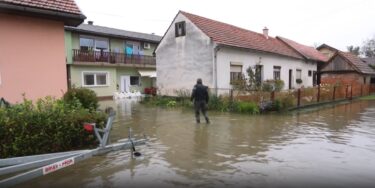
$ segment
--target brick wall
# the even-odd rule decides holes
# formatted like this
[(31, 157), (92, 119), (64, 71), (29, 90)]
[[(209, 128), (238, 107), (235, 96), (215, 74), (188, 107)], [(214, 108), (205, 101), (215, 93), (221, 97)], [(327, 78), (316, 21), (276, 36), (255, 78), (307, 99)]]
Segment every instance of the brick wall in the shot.
[(364, 77), (366, 77), (366, 84), (369, 84), (370, 80), (370, 78), (361, 74), (355, 73), (344, 73), (340, 74), (336, 73), (323, 73), (321, 76), (321, 83), (324, 84), (335, 84), (337, 83), (343, 85), (347, 85), (364, 84)]

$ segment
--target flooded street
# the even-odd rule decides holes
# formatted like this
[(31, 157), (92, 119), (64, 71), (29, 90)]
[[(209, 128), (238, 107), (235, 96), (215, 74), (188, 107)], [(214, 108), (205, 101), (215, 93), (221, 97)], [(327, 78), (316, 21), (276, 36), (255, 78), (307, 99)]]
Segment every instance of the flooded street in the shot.
[(109, 106), (114, 107), (117, 112), (116, 120), (112, 130), (111, 142), (128, 137), (128, 127), (132, 128), (136, 138), (143, 138), (144, 133), (149, 139), (148, 144), (135, 148), (142, 153), (143, 157), (131, 160), (129, 151), (120, 151), (101, 156), (91, 158), (75, 165), (20, 185), (18, 187), (194, 187), (335, 187), (358, 187), (362, 186), (375, 187), (375, 101), (361, 101), (313, 111), (279, 115), (273, 114), (254, 116), (214, 112), (210, 111), (211, 124), (196, 124), (192, 110), (186, 109), (165, 109), (141, 105), (134, 101), (124, 101), (120, 102), (106, 101), (101, 103), (102, 108)]

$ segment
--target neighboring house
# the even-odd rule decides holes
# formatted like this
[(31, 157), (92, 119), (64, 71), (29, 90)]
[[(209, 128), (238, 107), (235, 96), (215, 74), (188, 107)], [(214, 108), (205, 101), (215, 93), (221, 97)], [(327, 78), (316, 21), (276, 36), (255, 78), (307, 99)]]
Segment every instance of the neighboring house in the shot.
[[(232, 88), (231, 82), (239, 78), (242, 74), (246, 74), (246, 68), (251, 67), (254, 72), (258, 72), (260, 76), (256, 78), (259, 82), (270, 79), (280, 79), (284, 81), (285, 85), (284, 89), (304, 87), (312, 86), (314, 82), (313, 74), (317, 69), (317, 62), (326, 59), (313, 48), (308, 47), (287, 39), (279, 37), (274, 38), (269, 36), (267, 27), (264, 29), (262, 34), (247, 30), (231, 25), (185, 12), (179, 11), (156, 49), (157, 69), (158, 80), (157, 81), (158, 90), (163, 95), (175, 95), (180, 90), (191, 90), (197, 78), (202, 78), (205, 84), (219, 94)], [(296, 79), (302, 79), (301, 85), (296, 83)]]
[(357, 56), (349, 52), (345, 52), (337, 51), (328, 61), (326, 65), (322, 67), (321, 71), (321, 83), (336, 84), (336, 83), (352, 85), (363, 84), (370, 84), (370, 80), (371, 76), (375, 76), (375, 71), (369, 66), (365, 63)]
[(323, 44), (317, 47), (318, 52), (319, 51), (324, 55), (329, 58), (330, 58), (338, 51), (337, 49), (330, 46), (326, 44)]
[[(361, 58), (362, 60), (363, 61), (367, 64), (373, 69), (375, 70), (375, 57), (369, 57), (365, 58)], [(371, 79), (370, 82), (373, 86), (375, 89), (375, 75), (373, 75), (372, 77), (371, 75)]]
[(364, 58), (361, 58), (362, 60), (363, 61), (367, 64), (374, 69), (375, 69), (375, 57), (368, 57)]
[(154, 54), (154, 50), (162, 37), (152, 34), (146, 34), (99, 26), (94, 25), (90, 20), (88, 24), (82, 24), (77, 27), (65, 27), (65, 38), (69, 85), (77, 87), (86, 87), (95, 91), (99, 97), (112, 97), (115, 91), (130, 92), (139, 91), (143, 93), (145, 88), (149, 88), (155, 86), (156, 82), (156, 62)]
[(0, 81), (0, 96), (13, 103), (23, 101), (23, 93), (27, 98), (33, 100), (47, 96), (61, 97), (67, 89), (67, 83), (64, 44), (64, 25), (72, 26), (76, 26), (82, 23), (85, 18), (73, 0), (58, 0), (54, 1), (36, 0), (0, 0)]

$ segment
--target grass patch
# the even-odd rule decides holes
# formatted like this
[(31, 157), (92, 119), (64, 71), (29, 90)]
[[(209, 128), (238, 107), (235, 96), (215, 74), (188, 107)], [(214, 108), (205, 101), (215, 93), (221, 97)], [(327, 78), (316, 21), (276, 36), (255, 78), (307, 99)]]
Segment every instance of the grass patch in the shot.
[(365, 96), (358, 98), (361, 100), (375, 100), (375, 95), (367, 95), (369, 96)]

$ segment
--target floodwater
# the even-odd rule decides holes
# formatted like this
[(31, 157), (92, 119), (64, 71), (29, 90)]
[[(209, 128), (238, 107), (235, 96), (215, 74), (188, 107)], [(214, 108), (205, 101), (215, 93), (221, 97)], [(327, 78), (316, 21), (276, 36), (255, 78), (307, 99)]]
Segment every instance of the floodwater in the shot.
[(145, 106), (129, 100), (118, 102), (108, 101), (100, 103), (102, 107), (111, 106), (117, 110), (117, 117), (112, 131), (111, 142), (128, 137), (128, 127), (132, 128), (136, 138), (143, 138), (144, 133), (149, 139), (147, 145), (139, 146), (135, 149), (143, 154), (142, 158), (130, 159), (130, 151), (118, 151), (91, 158), (51, 174), (41, 177), (20, 185), (17, 187), (177, 187), (375, 187), (375, 101), (359, 101), (330, 108), (280, 115), (273, 114), (254, 116), (214, 112), (209, 112), (211, 124), (195, 124), (193, 110), (183, 109), (166, 109)]

